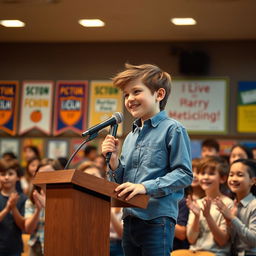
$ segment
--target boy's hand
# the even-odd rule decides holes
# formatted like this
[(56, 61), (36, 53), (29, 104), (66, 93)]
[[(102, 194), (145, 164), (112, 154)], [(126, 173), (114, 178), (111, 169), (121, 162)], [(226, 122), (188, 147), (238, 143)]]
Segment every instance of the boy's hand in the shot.
[(113, 152), (112, 153), (110, 161), (110, 165), (113, 171), (114, 170), (118, 167), (119, 162), (118, 161), (118, 156), (119, 140), (114, 137), (111, 135), (107, 135), (102, 144), (102, 153), (106, 158), (106, 154), (109, 152)]
[(193, 200), (191, 195), (189, 195), (186, 200), (187, 207), (193, 212), (195, 216), (200, 216), (201, 209), (197, 202), (195, 201), (197, 200)]
[(126, 194), (129, 193), (129, 195), (124, 199), (127, 201), (134, 197), (135, 195), (140, 194), (146, 194), (146, 188), (141, 184), (136, 184), (128, 182), (127, 182), (118, 186), (115, 190), (115, 192), (119, 192), (118, 195), (118, 197), (121, 197)]

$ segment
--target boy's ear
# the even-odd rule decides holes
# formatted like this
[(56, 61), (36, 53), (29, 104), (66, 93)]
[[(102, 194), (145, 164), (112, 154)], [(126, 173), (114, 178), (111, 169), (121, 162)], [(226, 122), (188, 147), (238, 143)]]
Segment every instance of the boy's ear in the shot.
[(156, 91), (157, 95), (157, 100), (159, 101), (163, 100), (166, 94), (166, 90), (163, 88), (159, 88), (157, 92)]

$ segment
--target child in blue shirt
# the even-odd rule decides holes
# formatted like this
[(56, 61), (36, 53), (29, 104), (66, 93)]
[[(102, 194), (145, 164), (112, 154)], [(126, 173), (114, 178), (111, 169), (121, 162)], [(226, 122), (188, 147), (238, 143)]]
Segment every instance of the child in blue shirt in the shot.
[(25, 202), (27, 198), (24, 194), (18, 194), (16, 190), (16, 183), (19, 179), (20, 175), (18, 162), (14, 160), (7, 162), (3, 160), (0, 160), (0, 183), (1, 187), (0, 198), (0, 255), (9, 256), (20, 256), (23, 251), (22, 232), (24, 228), (24, 217), (23, 219)]
[(136, 120), (133, 125), (132, 130), (125, 139), (122, 149), (120, 160), (118, 158), (119, 141), (109, 134), (102, 143), (102, 153), (112, 152), (109, 175), (111, 180), (121, 184), (115, 189), (119, 196), (127, 195), (126, 201), (138, 194), (148, 194), (150, 197), (147, 209), (131, 208), (124, 208), (123, 215), (124, 222), (123, 241), (123, 248), (126, 256), (144, 255), (145, 256), (169, 256), (171, 251), (175, 225), (178, 213), (178, 201), (183, 198), (183, 189), (191, 183), (192, 179), (190, 145), (189, 138), (185, 129), (181, 124), (168, 116), (164, 109), (170, 93), (171, 87), (171, 80), (170, 75), (153, 65), (148, 64), (136, 66), (126, 64), (126, 70), (120, 73), (113, 79), (114, 85), (123, 91), (126, 108)]

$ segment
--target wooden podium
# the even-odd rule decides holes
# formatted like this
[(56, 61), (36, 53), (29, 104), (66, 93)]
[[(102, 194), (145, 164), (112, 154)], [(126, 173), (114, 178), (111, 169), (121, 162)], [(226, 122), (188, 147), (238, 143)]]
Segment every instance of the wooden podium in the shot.
[(127, 202), (122, 198), (118, 198), (117, 194), (114, 190), (118, 184), (75, 170), (62, 170), (64, 171), (40, 172), (35, 176), (33, 183), (38, 186), (46, 186), (45, 240), (45, 256), (109, 256), (110, 208), (112, 206), (147, 208), (148, 196), (144, 195), (138, 195)]

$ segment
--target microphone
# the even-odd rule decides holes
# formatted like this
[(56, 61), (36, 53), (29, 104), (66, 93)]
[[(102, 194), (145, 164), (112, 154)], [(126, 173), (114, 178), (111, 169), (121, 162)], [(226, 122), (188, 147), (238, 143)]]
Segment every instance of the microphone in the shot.
[(108, 119), (90, 128), (86, 131), (82, 133), (82, 136), (92, 135), (99, 132), (101, 130), (108, 126), (112, 126), (116, 124), (121, 123), (123, 120), (123, 114), (119, 112), (116, 112)]
[[(117, 132), (118, 128), (118, 124), (114, 124), (116, 125), (111, 126), (110, 134), (115, 137), (116, 137)], [(106, 155), (106, 163), (109, 164), (112, 153), (113, 152), (108, 152)]]

